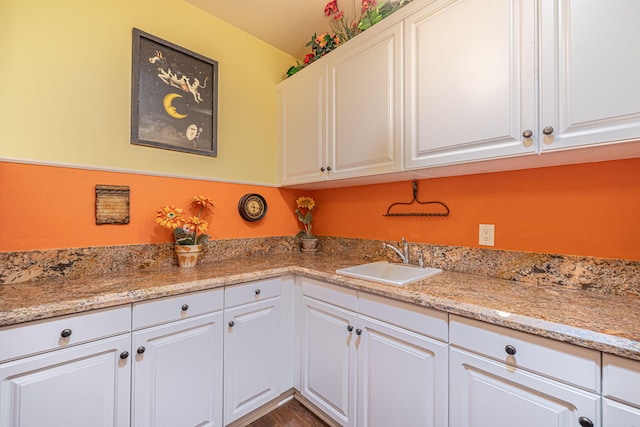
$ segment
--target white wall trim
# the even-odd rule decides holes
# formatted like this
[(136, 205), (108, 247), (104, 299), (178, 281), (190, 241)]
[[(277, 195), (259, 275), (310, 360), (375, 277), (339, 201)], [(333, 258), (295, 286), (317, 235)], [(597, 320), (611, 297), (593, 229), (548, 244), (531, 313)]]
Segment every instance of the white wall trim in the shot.
[(269, 184), (256, 182), (222, 179), (190, 175), (186, 175), (140, 170), (129, 169), (110, 167), (106, 167), (91, 165), (87, 165), (59, 162), (5, 157), (0, 156), (0, 162), (15, 163), (44, 166), (57, 167), (108, 172), (132, 174), (150, 176), (164, 177), (184, 179), (189, 179), (223, 183), (269, 187), (277, 188), (276, 184)]

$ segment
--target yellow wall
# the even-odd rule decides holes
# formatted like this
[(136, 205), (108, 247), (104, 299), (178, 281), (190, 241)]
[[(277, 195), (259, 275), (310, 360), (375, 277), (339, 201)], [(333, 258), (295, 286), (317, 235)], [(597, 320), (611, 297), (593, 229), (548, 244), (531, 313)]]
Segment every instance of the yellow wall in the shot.
[[(233, 27), (181, 0), (114, 0), (106, 2), (71, 0), (58, 1), (38, 0), (1, 0), (0, 5), (0, 94), (0, 159), (26, 159), (38, 161), (155, 172), (213, 179), (272, 184), (276, 182), (276, 111), (275, 84), (282, 80), (284, 72), (295, 61), (292, 57)], [(130, 144), (130, 116), (132, 31), (134, 27), (217, 61), (219, 65), (218, 157), (216, 158)]]

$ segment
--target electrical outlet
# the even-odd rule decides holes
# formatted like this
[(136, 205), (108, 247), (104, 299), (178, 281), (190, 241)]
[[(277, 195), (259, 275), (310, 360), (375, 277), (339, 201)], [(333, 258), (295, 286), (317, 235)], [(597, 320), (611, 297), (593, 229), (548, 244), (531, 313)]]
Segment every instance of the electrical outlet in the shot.
[(494, 246), (495, 232), (495, 224), (479, 224), (479, 245), (490, 246)]

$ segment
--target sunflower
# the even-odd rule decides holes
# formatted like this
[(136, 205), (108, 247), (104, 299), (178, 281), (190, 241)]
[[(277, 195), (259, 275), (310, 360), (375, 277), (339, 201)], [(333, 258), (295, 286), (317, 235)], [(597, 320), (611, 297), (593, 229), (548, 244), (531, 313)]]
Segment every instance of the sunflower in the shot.
[(194, 233), (194, 232), (201, 233), (208, 231), (208, 222), (205, 220), (195, 216), (191, 216), (184, 224), (183, 228), (188, 231)]
[(203, 196), (195, 196), (192, 202), (202, 207), (202, 208), (207, 207), (211, 207), (215, 206), (215, 203), (210, 199)]
[(315, 202), (313, 198), (306, 196), (302, 196), (297, 199), (296, 202), (298, 208), (304, 208), (309, 210), (310, 211), (314, 209), (315, 207)]
[(174, 206), (166, 206), (160, 209), (156, 212), (155, 221), (163, 227), (171, 229), (175, 229), (180, 227), (184, 224), (185, 220), (182, 216), (183, 210)]
[(209, 229), (209, 222), (203, 219), (202, 215), (205, 208), (211, 208), (216, 205), (212, 200), (204, 196), (195, 196), (191, 201), (191, 210), (195, 211), (197, 208), (197, 215), (190, 214), (186, 220), (183, 216), (183, 210), (172, 205), (157, 210), (155, 220), (158, 224), (166, 228), (173, 229), (173, 236), (177, 245), (198, 245), (207, 241), (210, 236), (204, 233)]

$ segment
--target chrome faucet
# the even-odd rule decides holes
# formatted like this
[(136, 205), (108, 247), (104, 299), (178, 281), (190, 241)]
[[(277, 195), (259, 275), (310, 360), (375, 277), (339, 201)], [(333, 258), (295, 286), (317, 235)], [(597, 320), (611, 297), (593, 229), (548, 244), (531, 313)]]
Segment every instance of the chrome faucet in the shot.
[(390, 244), (384, 243), (383, 244), (383, 248), (388, 248), (396, 252), (401, 259), (404, 265), (405, 264), (409, 264), (409, 245), (407, 241), (406, 241), (404, 237), (402, 237), (402, 242), (403, 248), (402, 252), (397, 248)]

